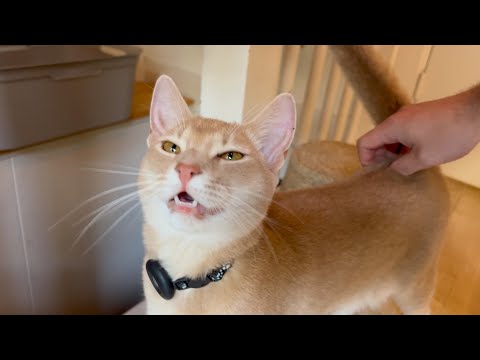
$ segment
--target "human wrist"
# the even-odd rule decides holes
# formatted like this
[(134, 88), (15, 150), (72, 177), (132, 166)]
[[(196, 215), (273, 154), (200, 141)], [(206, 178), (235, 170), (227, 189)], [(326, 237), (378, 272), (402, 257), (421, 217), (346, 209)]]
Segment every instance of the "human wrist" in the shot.
[(465, 107), (465, 115), (470, 123), (477, 143), (480, 142), (480, 85), (478, 85), (461, 94), (463, 100), (462, 102)]

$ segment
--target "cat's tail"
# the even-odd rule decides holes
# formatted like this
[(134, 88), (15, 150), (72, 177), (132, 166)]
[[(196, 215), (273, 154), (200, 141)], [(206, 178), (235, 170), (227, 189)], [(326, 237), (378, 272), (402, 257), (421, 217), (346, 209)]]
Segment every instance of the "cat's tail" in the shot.
[(378, 124), (394, 113), (402, 107), (410, 102), (409, 97), (399, 84), (398, 80), (391, 70), (386, 62), (382, 59), (373, 46), (357, 45), (332, 45), (330, 47), (338, 63), (360, 99), (374, 121)]

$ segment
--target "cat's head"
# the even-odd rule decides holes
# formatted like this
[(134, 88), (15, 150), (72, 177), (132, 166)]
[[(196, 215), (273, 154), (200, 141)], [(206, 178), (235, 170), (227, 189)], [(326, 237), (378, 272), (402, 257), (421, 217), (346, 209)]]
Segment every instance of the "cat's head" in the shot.
[(169, 77), (161, 76), (156, 83), (151, 104), (150, 120), (151, 132), (147, 140), (148, 150), (142, 165), (142, 175), (139, 179), (143, 193), (142, 200), (147, 223), (154, 228), (196, 234), (229, 233), (246, 235), (256, 227), (266, 214), (278, 182), (278, 173), (283, 164), (294, 135), (296, 118), (295, 105), (292, 95), (280, 94), (252, 120), (244, 124), (232, 123), (192, 116), (178, 89)]

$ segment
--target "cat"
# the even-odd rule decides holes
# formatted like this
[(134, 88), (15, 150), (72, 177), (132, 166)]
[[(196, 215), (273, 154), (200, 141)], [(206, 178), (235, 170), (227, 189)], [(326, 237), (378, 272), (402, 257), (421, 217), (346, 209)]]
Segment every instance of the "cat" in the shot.
[[(404, 314), (428, 314), (435, 282), (435, 272), (442, 236), (448, 217), (449, 200), (444, 181), (438, 168), (431, 168), (405, 178), (388, 168), (388, 164), (363, 169), (347, 179), (323, 186), (289, 191), (277, 191), (278, 175), (295, 134), (296, 118), (295, 102), (291, 94), (280, 94), (251, 121), (239, 124), (192, 116), (173, 80), (163, 74), (156, 82), (152, 99), (150, 120), (151, 130), (147, 140), (148, 149), (142, 162), (139, 180), (140, 195), (144, 214), (144, 234), (145, 257), (142, 277), (148, 314), (354, 314), (366, 308), (375, 308), (392, 296)], [(370, 47), (340, 46), (333, 50), (345, 72), (356, 88), (363, 90), (360, 95), (378, 123), (408, 101), (372, 54)]]

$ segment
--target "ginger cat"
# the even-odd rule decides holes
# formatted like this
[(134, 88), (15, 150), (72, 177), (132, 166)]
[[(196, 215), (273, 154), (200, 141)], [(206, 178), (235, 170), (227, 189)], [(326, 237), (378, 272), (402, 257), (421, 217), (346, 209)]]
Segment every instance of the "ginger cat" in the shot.
[[(405, 314), (429, 314), (429, 303), (434, 289), (435, 269), (448, 212), (448, 196), (439, 169), (430, 169), (405, 178), (384, 166), (363, 170), (347, 180), (316, 188), (277, 192), (278, 174), (294, 136), (296, 117), (293, 96), (280, 94), (251, 122), (238, 124), (192, 116), (172, 80), (162, 75), (155, 86), (151, 109), (151, 132), (147, 140), (148, 150), (143, 161), (139, 184), (145, 219), (144, 229), (145, 259), (143, 277), (148, 314), (353, 314), (367, 307), (376, 308), (391, 296)], [(377, 122), (407, 102), (369, 47), (338, 46), (333, 49), (345, 72), (356, 88)], [(222, 267), (223, 278), (205, 281), (207, 275)], [(188, 278), (192, 288), (182, 289), (183, 278)]]

